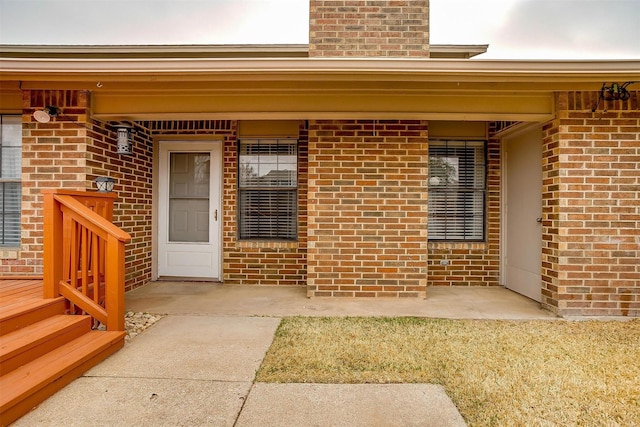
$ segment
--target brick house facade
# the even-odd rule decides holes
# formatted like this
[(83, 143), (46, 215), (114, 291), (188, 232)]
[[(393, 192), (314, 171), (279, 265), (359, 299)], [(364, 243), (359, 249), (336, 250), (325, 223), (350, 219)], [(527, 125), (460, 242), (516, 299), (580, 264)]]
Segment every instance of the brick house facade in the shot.
[[(493, 63), (489, 61), (429, 60), (443, 49), (428, 43), (428, 1), (361, 2), (312, 0), (310, 6), (310, 43), (302, 59), (281, 49), (280, 58), (259, 49), (243, 54), (205, 50), (182, 59), (184, 71), (177, 73), (163, 60), (176, 61), (175, 49), (162, 49), (148, 57), (132, 48), (117, 73), (96, 59), (83, 71), (41, 71), (10, 48), (3, 48), (0, 114), (22, 117), (21, 220), (20, 245), (0, 247), (0, 276), (42, 274), (42, 188), (92, 189), (95, 177), (108, 175), (116, 180), (114, 223), (133, 236), (126, 250), (127, 291), (159, 277), (158, 228), (166, 225), (158, 221), (160, 169), (158, 155), (163, 141), (214, 141), (221, 146), (220, 197), (220, 274), (213, 278), (226, 284), (305, 286), (309, 297), (429, 297), (428, 286), (509, 286), (506, 273), (506, 172), (505, 138), (520, 127), (533, 126), (541, 135), (541, 195), (540, 215), (538, 277), (540, 305), (560, 315), (640, 316), (640, 112), (638, 91), (630, 91), (629, 100), (605, 101), (595, 110), (602, 82), (640, 80), (638, 62), (607, 64)], [(259, 138), (296, 140), (295, 239), (240, 239), (240, 141)], [(447, 202), (448, 209), (483, 215), (468, 238), (435, 238), (438, 217), (431, 149), (449, 144), (456, 149), (462, 142), (481, 164), (470, 180), (479, 192)], [(134, 128), (132, 155), (117, 155), (115, 125), (124, 120)], [(32, 113), (49, 105), (57, 106), (62, 113), (47, 123), (36, 122)], [(58, 53), (30, 51), (39, 60), (73, 58), (63, 50)], [(130, 71), (138, 57), (157, 64), (144, 73)], [(462, 170), (462, 154), (437, 155), (455, 161), (456, 175)]]

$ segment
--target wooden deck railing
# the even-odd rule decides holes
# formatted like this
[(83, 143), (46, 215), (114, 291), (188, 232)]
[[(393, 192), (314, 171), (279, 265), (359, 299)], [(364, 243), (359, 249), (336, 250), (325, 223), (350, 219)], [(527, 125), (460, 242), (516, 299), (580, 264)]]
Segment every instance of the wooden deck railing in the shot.
[(71, 303), (71, 313), (87, 313), (106, 326), (108, 331), (124, 331), (125, 244), (131, 240), (130, 235), (111, 223), (115, 194), (57, 190), (43, 190), (44, 198), (44, 298), (63, 296)]

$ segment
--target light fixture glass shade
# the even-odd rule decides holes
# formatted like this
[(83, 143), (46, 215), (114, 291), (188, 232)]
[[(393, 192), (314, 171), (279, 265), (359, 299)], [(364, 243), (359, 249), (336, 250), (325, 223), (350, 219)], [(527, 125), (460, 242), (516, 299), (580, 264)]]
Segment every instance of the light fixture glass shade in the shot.
[(130, 129), (126, 127), (118, 127), (117, 130), (117, 154), (124, 154), (128, 155), (132, 154), (132, 145)]
[(46, 111), (42, 110), (38, 110), (33, 113), (33, 116), (37, 122), (42, 123), (46, 123), (50, 121), (51, 117)]
[(94, 182), (99, 193), (100, 192), (109, 192), (113, 191), (114, 184), (115, 182), (112, 178), (103, 176), (102, 176), (95, 178)]
[(40, 123), (46, 123), (50, 121), (52, 117), (56, 117), (59, 113), (59, 109), (54, 106), (47, 106), (41, 110), (36, 110), (33, 114), (34, 119)]

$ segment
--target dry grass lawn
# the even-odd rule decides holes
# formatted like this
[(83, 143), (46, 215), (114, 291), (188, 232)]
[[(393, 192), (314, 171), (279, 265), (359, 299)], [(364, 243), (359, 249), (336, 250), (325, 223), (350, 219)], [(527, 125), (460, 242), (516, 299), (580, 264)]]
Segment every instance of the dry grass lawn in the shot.
[(640, 319), (624, 322), (587, 321), (581, 322), (553, 321), (512, 321), (448, 320), (409, 318), (298, 318), (283, 319), (257, 377), (257, 381), (270, 382), (330, 383), (435, 383), (443, 386), (469, 425), (526, 426), (537, 425), (640, 426)]

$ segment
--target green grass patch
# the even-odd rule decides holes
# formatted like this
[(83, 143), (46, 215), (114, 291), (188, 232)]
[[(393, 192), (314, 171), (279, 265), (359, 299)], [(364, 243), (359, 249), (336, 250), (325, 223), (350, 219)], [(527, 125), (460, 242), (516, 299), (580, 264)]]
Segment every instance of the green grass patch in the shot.
[(412, 318), (317, 318), (296, 317), (284, 319), (277, 330), (275, 338), (257, 375), (257, 381), (286, 383), (430, 383), (443, 385), (469, 425), (589, 425), (625, 426), (640, 425), (640, 319), (626, 322), (586, 321), (582, 322), (548, 321), (448, 320)]

